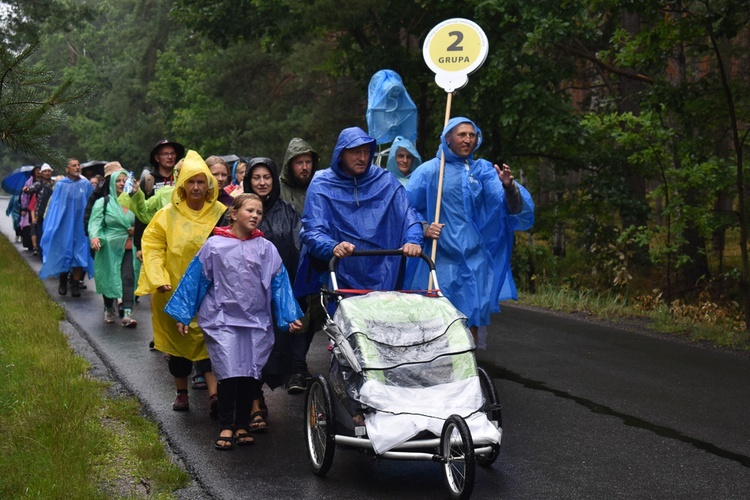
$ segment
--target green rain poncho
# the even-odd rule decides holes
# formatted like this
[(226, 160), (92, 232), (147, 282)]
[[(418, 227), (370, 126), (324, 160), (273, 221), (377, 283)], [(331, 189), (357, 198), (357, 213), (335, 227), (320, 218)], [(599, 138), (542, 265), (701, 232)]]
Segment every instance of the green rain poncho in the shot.
[[(126, 243), (129, 236), (128, 229), (134, 226), (135, 217), (132, 211), (128, 211), (121, 206), (114, 195), (107, 195), (97, 200), (93, 206), (88, 226), (89, 239), (99, 238), (102, 247), (96, 252), (94, 262), (96, 292), (108, 298), (122, 298), (122, 290), (121, 267), (125, 252)], [(116, 193), (116, 180), (122, 174), (128, 175), (126, 171), (121, 170), (110, 175), (110, 193)], [(138, 262), (133, 254), (134, 269), (136, 277), (138, 273)]]

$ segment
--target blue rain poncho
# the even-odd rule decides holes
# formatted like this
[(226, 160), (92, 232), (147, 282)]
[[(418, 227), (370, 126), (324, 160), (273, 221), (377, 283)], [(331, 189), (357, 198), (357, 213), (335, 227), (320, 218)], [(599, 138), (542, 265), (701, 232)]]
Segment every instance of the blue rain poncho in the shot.
[(198, 325), (202, 328), (213, 370), (218, 380), (235, 377), (251, 377), (259, 379), (274, 345), (273, 318), (280, 329), (287, 331), (291, 323), (303, 315), (293, 295), (287, 272), (275, 247), (257, 230), (248, 239), (240, 240), (226, 226), (214, 229), (214, 236), (208, 239), (190, 264), (165, 309), (175, 320), (187, 325), (197, 313)]
[(42, 279), (69, 272), (75, 267), (81, 267), (90, 277), (94, 276), (93, 260), (90, 251), (88, 238), (84, 229), (84, 213), (89, 198), (93, 191), (93, 186), (86, 178), (82, 177), (75, 181), (65, 177), (56, 183), (47, 206), (47, 210), (43, 223), (43, 234), (40, 246), (44, 249), (43, 256), (43, 264), (39, 274)]
[[(386, 167), (399, 181), (405, 187), (412, 173), (422, 164), (422, 159), (415, 146), (412, 141), (398, 135), (391, 146)], [(414, 157), (410, 173), (405, 175), (398, 169), (396, 156), (399, 148), (404, 148)]]
[[(96, 252), (94, 261), (96, 292), (108, 298), (123, 298), (122, 287), (121, 268), (126, 249), (126, 244), (130, 235), (128, 231), (135, 224), (135, 214), (131, 211), (127, 211), (118, 202), (115, 195), (117, 178), (123, 174), (128, 175), (124, 169), (113, 173), (109, 177), (109, 194), (100, 198), (94, 203), (88, 225), (88, 233), (91, 240), (98, 238), (101, 243), (101, 248)], [(131, 253), (136, 277), (139, 269), (139, 262), (135, 257), (135, 252)]]
[(392, 142), (399, 135), (415, 141), (417, 136), (417, 108), (404, 86), (401, 77), (394, 71), (385, 69), (376, 72), (371, 79), (368, 88), (368, 103), (366, 113), (369, 134), (374, 138), (377, 144), (386, 144)]
[[(434, 221), (441, 154), (446, 157), (440, 222), (446, 224), (438, 241), (436, 264), (439, 285), (442, 291), (455, 307), (468, 317), (470, 326), (485, 326), (490, 324), (490, 314), (500, 311), (498, 301), (518, 298), (510, 267), (510, 262), (514, 239), (514, 231), (530, 229), (534, 221), (534, 205), (529, 192), (517, 183), (523, 203), (520, 214), (510, 215), (506, 201), (504, 189), (493, 164), (486, 160), (473, 158), (473, 153), (464, 159), (456, 156), (449, 148), (446, 139), (447, 133), (462, 122), (474, 125), (477, 135), (477, 150), (482, 142), (481, 131), (470, 119), (460, 117), (451, 119), (443, 131), (437, 157), (423, 164), (411, 177), (406, 189), (411, 203), (429, 223)], [(428, 278), (426, 265), (410, 258), (407, 275), (407, 287), (417, 289), (427, 288)]]
[[(404, 188), (390, 173), (372, 164), (376, 146), (374, 140), (357, 126), (342, 130), (333, 153), (330, 168), (316, 173), (308, 189), (302, 220), (301, 240), (311, 255), (326, 262), (333, 257), (333, 248), (344, 240), (353, 243), (358, 250), (387, 249), (401, 248), (406, 243), (421, 245), (423, 241), (423, 233), (419, 215), (410, 205)], [(396, 287), (399, 276), (401, 257), (348, 257), (339, 262), (337, 276), (339, 287), (374, 290), (387, 290)], [(348, 175), (342, 170), (340, 156), (344, 149), (354, 148), (370, 143), (370, 165), (366, 171), (357, 177)]]

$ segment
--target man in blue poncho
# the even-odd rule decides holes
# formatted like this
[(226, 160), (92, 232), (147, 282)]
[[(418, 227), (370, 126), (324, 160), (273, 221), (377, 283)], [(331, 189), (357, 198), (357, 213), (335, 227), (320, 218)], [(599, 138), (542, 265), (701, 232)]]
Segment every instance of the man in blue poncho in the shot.
[(80, 297), (79, 284), (86, 271), (90, 276), (94, 276), (93, 261), (89, 248), (89, 241), (84, 229), (84, 212), (89, 198), (93, 191), (93, 185), (81, 175), (81, 167), (78, 159), (70, 158), (67, 163), (65, 177), (56, 183), (48, 204), (47, 212), (44, 218), (41, 245), (43, 249), (43, 264), (39, 274), (42, 279), (59, 274), (59, 283), (58, 294), (67, 295), (68, 273), (72, 272), (71, 296)]
[[(434, 220), (441, 155), (445, 155), (445, 166), (441, 213), (441, 227), (436, 231), (439, 238), (436, 262), (439, 285), (444, 294), (467, 318), (475, 340), (482, 346), (491, 313), (500, 312), (498, 301), (518, 298), (510, 267), (510, 262), (515, 230), (528, 230), (534, 222), (534, 204), (528, 191), (514, 181), (510, 167), (494, 165), (486, 160), (472, 158), (482, 141), (481, 131), (470, 119), (458, 117), (450, 120), (443, 131), (437, 157), (423, 164), (411, 176), (406, 188), (410, 202), (435, 230)], [(428, 279), (426, 266), (416, 262), (410, 263), (406, 286), (412, 288), (426, 288)]]
[[(410, 205), (404, 189), (391, 173), (372, 164), (376, 148), (375, 140), (358, 127), (343, 129), (340, 134), (332, 156), (330, 168), (316, 173), (308, 189), (302, 219), (301, 240), (312, 256), (328, 262), (334, 255), (340, 258), (349, 257), (355, 249), (362, 250), (403, 248), (404, 255), (419, 256), (424, 236), (419, 216)], [(379, 290), (393, 289), (399, 285), (401, 257), (358, 257), (341, 261), (337, 271), (337, 277), (340, 288)]]

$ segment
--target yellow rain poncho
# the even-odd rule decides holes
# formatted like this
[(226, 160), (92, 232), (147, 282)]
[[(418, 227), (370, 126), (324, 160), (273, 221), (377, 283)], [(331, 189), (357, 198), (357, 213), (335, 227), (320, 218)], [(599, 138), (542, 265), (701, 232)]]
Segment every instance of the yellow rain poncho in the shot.
[[(177, 329), (175, 320), (164, 312), (165, 307), (188, 265), (209, 236), (226, 209), (224, 205), (216, 201), (218, 196), (217, 182), (198, 153), (190, 150), (186, 156), (169, 204), (156, 213), (143, 234), (142, 247), (143, 262), (136, 295), (151, 295), (152, 320), (155, 348), (161, 352), (195, 361), (209, 358), (203, 336), (195, 320), (191, 321), (188, 334), (181, 336)], [(197, 211), (189, 208), (185, 200), (185, 185), (190, 178), (203, 173), (208, 180), (207, 200), (202, 209)], [(163, 285), (171, 285), (172, 291), (161, 293), (156, 290)]]

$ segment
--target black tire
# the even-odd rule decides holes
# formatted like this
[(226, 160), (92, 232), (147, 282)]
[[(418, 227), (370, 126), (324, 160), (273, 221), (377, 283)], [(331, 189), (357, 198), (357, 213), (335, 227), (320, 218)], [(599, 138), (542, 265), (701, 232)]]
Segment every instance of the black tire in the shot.
[[(482, 392), (484, 399), (482, 410), (486, 415), (489, 420), (496, 420), (500, 429), (502, 429), (502, 420), (501, 407), (496, 388), (492, 379), (486, 371), (482, 368), (478, 366), (478, 374)], [(476, 460), (481, 466), (488, 467), (492, 465), (497, 459), (499, 455), (501, 447), (499, 444), (492, 444), (492, 451), (488, 454), (476, 454)]]
[(307, 444), (308, 455), (314, 474), (321, 476), (325, 475), (331, 467), (335, 450), (335, 429), (336, 425), (331, 392), (327, 381), (322, 375), (318, 374), (312, 380), (306, 391), (305, 400), (305, 436)]
[(441, 433), (440, 448), (440, 455), (443, 460), (442, 464), (445, 482), (452, 499), (466, 499), (471, 496), (475, 482), (476, 467), (472, 437), (468, 426), (463, 418), (457, 415), (451, 415), (445, 422)]

